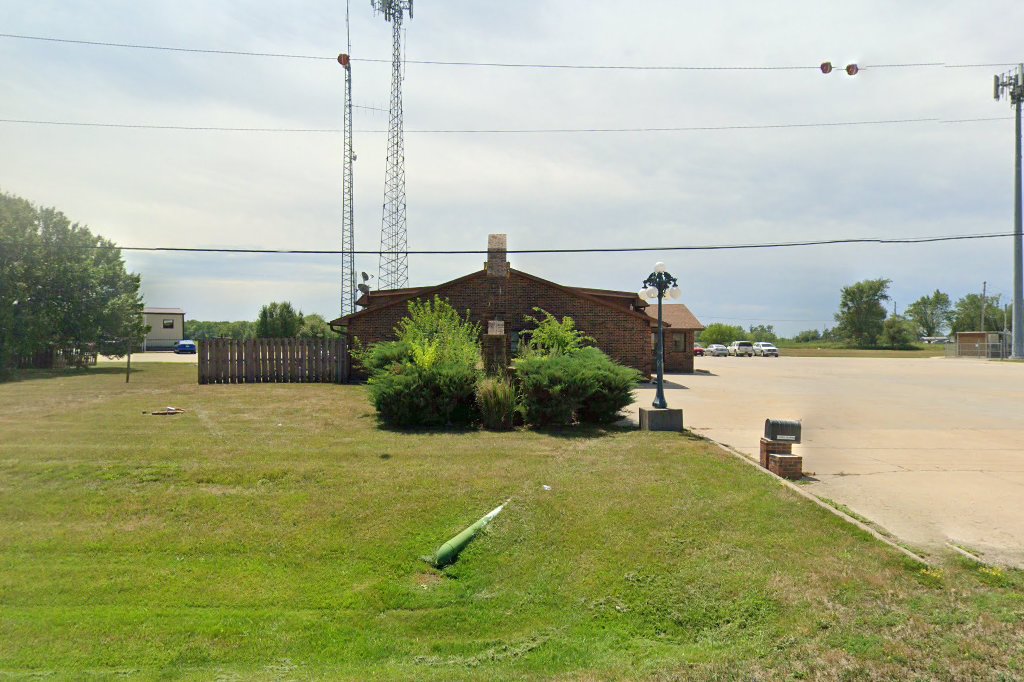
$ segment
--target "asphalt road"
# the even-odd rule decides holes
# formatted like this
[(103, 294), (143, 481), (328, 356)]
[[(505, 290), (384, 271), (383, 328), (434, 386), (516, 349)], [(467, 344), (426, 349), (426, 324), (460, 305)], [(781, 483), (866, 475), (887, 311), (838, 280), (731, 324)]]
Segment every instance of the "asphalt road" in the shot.
[[(803, 456), (809, 491), (843, 504), (887, 529), (906, 542), (925, 551), (940, 551), (951, 542), (994, 562), (1024, 566), (1024, 364), (960, 359), (782, 358), (729, 358), (697, 358), (697, 374), (667, 376), (667, 397), (670, 407), (683, 407), (686, 427), (757, 459), (759, 441), (766, 417), (803, 420), (803, 443), (793, 450)], [(632, 410), (634, 418), (639, 405), (650, 405), (655, 390), (644, 388)]]

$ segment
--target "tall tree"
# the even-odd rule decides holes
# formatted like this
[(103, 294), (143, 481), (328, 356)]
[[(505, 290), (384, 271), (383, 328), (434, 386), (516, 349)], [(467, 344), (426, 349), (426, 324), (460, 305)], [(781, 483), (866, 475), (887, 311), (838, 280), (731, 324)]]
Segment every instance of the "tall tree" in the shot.
[(750, 325), (749, 330), (748, 339), (757, 342), (774, 342), (778, 340), (778, 337), (774, 331), (774, 325)]
[(256, 322), (250, 321), (211, 321), (189, 320), (187, 325), (188, 331), (188, 339), (203, 340), (219, 338), (227, 338), (239, 340), (245, 340), (255, 337)]
[(908, 306), (905, 311), (907, 317), (916, 324), (921, 335), (928, 337), (938, 336), (949, 325), (953, 308), (950, 297), (937, 289), (929, 296), (923, 296)]
[(866, 347), (875, 346), (882, 331), (886, 313), (882, 301), (890, 299), (887, 292), (891, 279), (875, 279), (857, 282), (842, 289), (839, 310), (835, 315), (837, 326), (835, 331), (844, 340), (857, 346)]
[(272, 302), (261, 308), (256, 324), (256, 336), (263, 338), (281, 338), (296, 337), (302, 328), (303, 316), (300, 311), (296, 311), (290, 302)]
[(139, 293), (140, 277), (126, 271), (120, 252), (113, 243), (94, 234), (86, 227), (70, 221), (65, 215), (53, 208), (41, 208), (13, 195), (0, 193), (0, 305), (0, 369), (9, 367), (17, 357), (34, 354), (52, 347), (68, 349), (103, 343), (107, 339), (125, 334), (134, 323), (115, 313), (130, 300), (135, 307), (141, 309)]
[(912, 320), (900, 315), (894, 315), (884, 320), (882, 331), (879, 337), (879, 343), (884, 346), (896, 349), (908, 349), (914, 347), (914, 343), (918, 340), (917, 325)]
[[(981, 294), (967, 294), (957, 301), (951, 315), (950, 332), (954, 333), (964, 331), (982, 331), (982, 299)], [(1004, 326), (1004, 319), (1008, 329), (1010, 325), (1000, 302), (1001, 296), (997, 294), (985, 297), (984, 331), (1002, 331)]]
[(727, 345), (737, 340), (746, 340), (747, 336), (747, 332), (740, 326), (721, 323), (712, 323), (699, 333), (699, 341), (704, 345), (717, 344)]
[(817, 328), (800, 332), (793, 337), (793, 340), (797, 342), (810, 342), (822, 340), (822, 334)]
[(304, 316), (302, 326), (298, 334), (299, 338), (322, 339), (334, 339), (338, 338), (338, 334), (333, 331), (323, 316), (316, 314), (309, 314)]

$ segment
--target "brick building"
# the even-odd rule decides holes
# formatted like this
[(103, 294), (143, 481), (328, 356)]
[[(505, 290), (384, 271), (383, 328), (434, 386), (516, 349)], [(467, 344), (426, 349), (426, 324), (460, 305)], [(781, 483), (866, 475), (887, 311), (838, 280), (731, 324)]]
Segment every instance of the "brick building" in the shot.
[[(373, 291), (360, 297), (357, 302), (363, 309), (330, 322), (332, 328), (345, 331), (350, 341), (356, 338), (365, 345), (394, 338), (394, 327), (406, 316), (408, 301), (418, 299), (427, 300), (439, 295), (460, 312), (468, 310), (472, 321), (479, 323), (487, 335), (486, 342), (503, 344), (509, 358), (517, 352), (520, 332), (532, 326), (523, 318), (535, 315), (534, 307), (542, 308), (559, 318), (566, 316), (573, 318), (578, 329), (595, 339), (596, 345), (617, 361), (649, 375), (654, 369), (653, 338), (652, 329), (656, 329), (656, 307), (653, 320), (645, 311), (648, 305), (637, 293), (565, 286), (512, 268), (507, 260), (506, 235), (499, 234), (488, 237), (488, 255), (484, 269), (436, 286)], [(703, 328), (683, 305), (676, 304), (665, 308), (678, 308), (690, 317), (678, 319), (693, 328), (682, 329), (667, 321), (673, 330), (685, 339), (678, 351), (670, 341), (669, 326), (666, 326), (666, 367), (679, 367), (671, 371), (693, 371), (692, 339), (696, 331)]]
[[(664, 368), (666, 372), (692, 373), (694, 369), (694, 348), (696, 333), (705, 328), (685, 305), (665, 302), (663, 306), (662, 318), (664, 326)], [(656, 335), (658, 310), (656, 302), (644, 310), (653, 319), (652, 330)]]

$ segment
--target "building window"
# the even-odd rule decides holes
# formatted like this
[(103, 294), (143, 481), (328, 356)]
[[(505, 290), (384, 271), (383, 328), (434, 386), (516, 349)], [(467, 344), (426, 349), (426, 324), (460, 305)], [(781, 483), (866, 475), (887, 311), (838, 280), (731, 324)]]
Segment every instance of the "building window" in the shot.
[(514, 355), (518, 353), (520, 339), (518, 331), (512, 331), (510, 335), (510, 346), (511, 354)]
[(672, 348), (673, 352), (686, 352), (686, 334), (674, 334), (672, 338), (673, 339)]
[(162, 327), (165, 329), (174, 329), (174, 319), (162, 319)]

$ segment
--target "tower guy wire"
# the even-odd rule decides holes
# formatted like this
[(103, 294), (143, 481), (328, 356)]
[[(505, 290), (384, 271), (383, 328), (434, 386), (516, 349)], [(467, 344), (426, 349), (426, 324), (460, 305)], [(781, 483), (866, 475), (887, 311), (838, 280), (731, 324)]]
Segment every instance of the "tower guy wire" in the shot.
[(1014, 214), (1013, 275), (1012, 332), (1011, 358), (1024, 359), (1024, 232), (1022, 232), (1022, 139), (1021, 106), (1024, 99), (1024, 64), (1018, 64), (1017, 70), (994, 76), (994, 96), (997, 101), (1006, 93), (1011, 105), (1015, 110), (1015, 137)]
[(380, 289), (402, 288), (408, 285), (407, 223), (404, 154), (404, 130), (402, 88), (403, 73), (402, 48), (402, 24), (404, 15), (407, 11), (411, 20), (413, 15), (413, 0), (370, 0), (373, 8), (392, 24), (392, 73), (390, 109), (386, 161), (385, 194), (383, 207), (378, 280)]

